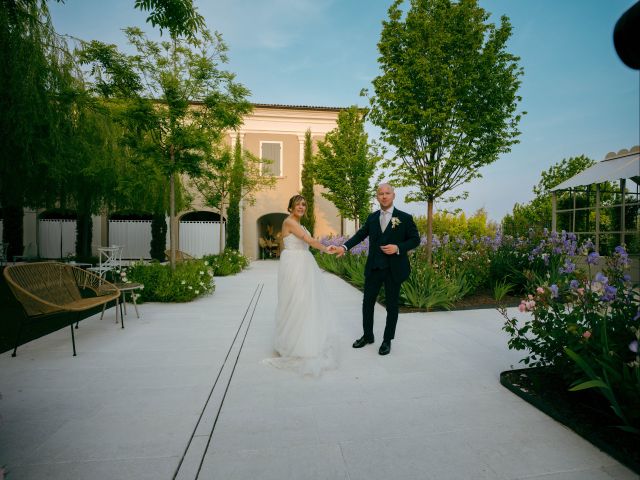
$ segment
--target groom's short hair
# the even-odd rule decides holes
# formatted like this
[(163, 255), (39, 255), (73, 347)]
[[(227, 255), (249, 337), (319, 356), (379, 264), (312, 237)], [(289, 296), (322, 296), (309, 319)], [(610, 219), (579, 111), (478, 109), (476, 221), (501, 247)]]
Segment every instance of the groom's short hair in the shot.
[(380, 189), (380, 188), (384, 186), (388, 186), (391, 189), (392, 193), (395, 193), (395, 189), (394, 188), (390, 183), (384, 182), (382, 183), (380, 183), (377, 188), (376, 191)]

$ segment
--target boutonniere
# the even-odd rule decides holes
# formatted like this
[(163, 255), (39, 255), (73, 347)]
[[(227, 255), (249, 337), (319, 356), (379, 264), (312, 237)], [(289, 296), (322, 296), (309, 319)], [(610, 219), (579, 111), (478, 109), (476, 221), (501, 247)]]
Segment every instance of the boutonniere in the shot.
[(397, 228), (395, 227), (401, 224), (401, 223), (400, 219), (397, 217), (392, 217), (391, 220), (392, 228)]

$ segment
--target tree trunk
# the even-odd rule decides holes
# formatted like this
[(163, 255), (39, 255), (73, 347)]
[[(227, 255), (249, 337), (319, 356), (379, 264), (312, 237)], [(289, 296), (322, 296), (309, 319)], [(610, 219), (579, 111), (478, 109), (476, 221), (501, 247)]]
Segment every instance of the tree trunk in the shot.
[[(170, 266), (172, 270), (175, 270), (176, 244), (175, 213), (175, 173), (172, 172), (170, 175), (170, 197), (169, 201), (170, 205), (170, 226), (169, 224), (170, 232)], [(173, 147), (171, 150), (172, 158), (173, 161)]]
[(76, 245), (76, 256), (79, 261), (83, 261), (91, 257), (92, 229), (92, 221), (91, 214), (87, 212), (79, 212), (77, 218)]
[(167, 227), (164, 211), (153, 213), (152, 226), (152, 237), (150, 247), (150, 254), (151, 258), (160, 261), (164, 261), (165, 257), (166, 243), (166, 235)]
[(24, 247), (23, 242), (23, 221), (24, 211), (21, 206), (3, 204), (3, 227), (2, 242), (9, 244), (7, 255), (7, 259), (10, 260), (16, 255), (23, 255), (23, 251)]
[(224, 201), (222, 201), (220, 207), (220, 217), (219, 246), (219, 254), (222, 254), (223, 250), (224, 230), (224, 220), (225, 208)]
[(427, 261), (430, 266), (432, 263), (432, 233), (433, 211), (433, 200), (429, 199), (428, 201), (427, 224)]

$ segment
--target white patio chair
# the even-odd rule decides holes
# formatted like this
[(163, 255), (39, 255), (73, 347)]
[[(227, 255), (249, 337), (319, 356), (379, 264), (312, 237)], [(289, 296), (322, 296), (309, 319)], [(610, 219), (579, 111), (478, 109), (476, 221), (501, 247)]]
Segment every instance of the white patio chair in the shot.
[(119, 246), (113, 246), (109, 247), (98, 247), (99, 258), (99, 262), (98, 266), (88, 268), (87, 270), (93, 272), (103, 278), (106, 276), (107, 272), (120, 269), (122, 252), (123, 247)]

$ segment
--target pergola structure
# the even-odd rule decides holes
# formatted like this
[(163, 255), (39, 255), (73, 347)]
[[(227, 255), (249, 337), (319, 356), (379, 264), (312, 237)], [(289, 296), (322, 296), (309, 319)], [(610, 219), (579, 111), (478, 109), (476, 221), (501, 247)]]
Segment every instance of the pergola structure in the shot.
[[(636, 146), (629, 150), (624, 149), (616, 153), (608, 153), (604, 160), (595, 164), (552, 189), (552, 230), (556, 231), (558, 223), (558, 214), (569, 214), (571, 219), (566, 228), (580, 237), (588, 236), (594, 239), (596, 249), (600, 251), (601, 236), (605, 235), (610, 236), (619, 236), (619, 244), (640, 244), (640, 147)], [(610, 215), (616, 216), (615, 228), (601, 231), (603, 209)], [(570, 200), (570, 208), (558, 208), (558, 196), (566, 192), (570, 197), (564, 196), (564, 203)], [(608, 203), (603, 207), (602, 201), (603, 196), (607, 197)], [(619, 188), (611, 187), (618, 182)]]

